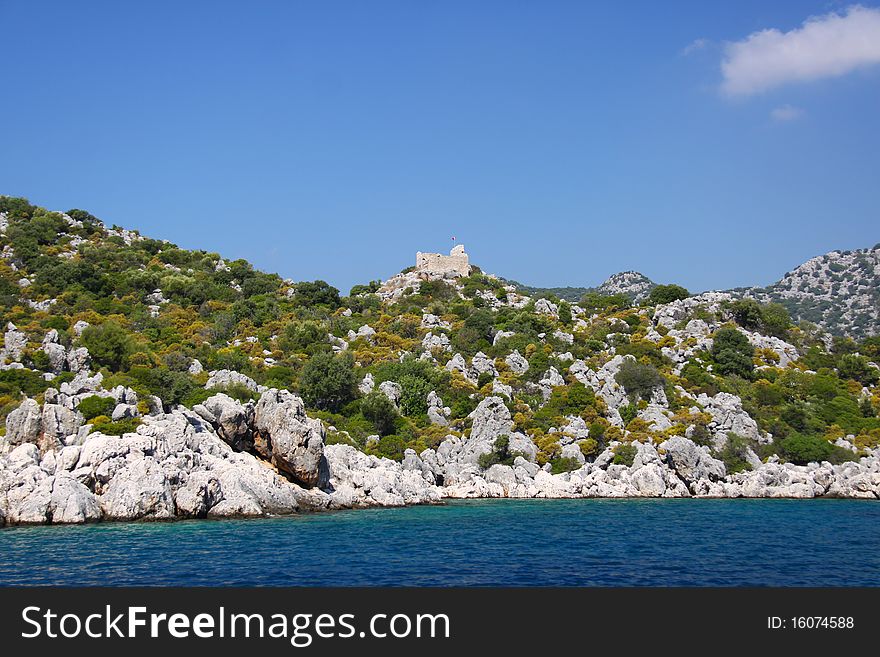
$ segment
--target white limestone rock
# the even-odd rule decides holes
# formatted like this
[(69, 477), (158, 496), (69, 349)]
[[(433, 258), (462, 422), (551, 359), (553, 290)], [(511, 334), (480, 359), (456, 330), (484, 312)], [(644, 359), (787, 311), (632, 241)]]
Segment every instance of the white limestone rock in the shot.
[(286, 390), (270, 389), (263, 394), (255, 406), (254, 417), (256, 449), (277, 467), (306, 488), (319, 486), (326, 473), (326, 465), (323, 457), (325, 429), (320, 420), (308, 418), (302, 399)]
[(374, 378), (371, 373), (367, 373), (363, 379), (358, 386), (358, 388), (361, 394), (366, 395), (373, 391), (375, 384)]
[(513, 373), (519, 376), (527, 372), (529, 368), (529, 364), (525, 357), (520, 354), (518, 350), (515, 350), (505, 358), (505, 361)]
[(231, 385), (240, 385), (254, 392), (265, 392), (265, 386), (260, 386), (251, 378), (234, 370), (222, 369), (209, 372), (209, 378), (205, 385), (205, 389), (225, 388)]
[(37, 443), (42, 434), (42, 412), (36, 400), (26, 398), (17, 409), (10, 412), (6, 419), (6, 434), (4, 440), (5, 445), (14, 447), (26, 443)]

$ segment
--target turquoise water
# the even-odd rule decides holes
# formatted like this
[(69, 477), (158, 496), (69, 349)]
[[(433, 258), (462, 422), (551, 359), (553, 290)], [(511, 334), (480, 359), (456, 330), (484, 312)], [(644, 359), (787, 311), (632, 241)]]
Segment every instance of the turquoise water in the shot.
[(0, 531), (0, 585), (180, 585), (333, 586), (368, 585), (449, 586), (659, 585), (664, 586), (825, 586), (880, 585), (880, 504), (868, 501), (826, 500), (479, 500), (435, 506), (333, 512), (272, 519), (6, 528)]

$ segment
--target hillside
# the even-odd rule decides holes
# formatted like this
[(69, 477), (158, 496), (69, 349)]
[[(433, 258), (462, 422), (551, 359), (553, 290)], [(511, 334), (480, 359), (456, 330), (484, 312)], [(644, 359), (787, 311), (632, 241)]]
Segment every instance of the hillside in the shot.
[(818, 325), (833, 334), (850, 336), (857, 339), (880, 334), (880, 243), (872, 248), (849, 251), (834, 251), (811, 259), (789, 272), (779, 281), (765, 288), (751, 288), (744, 291), (746, 295), (767, 302), (778, 302), (785, 306), (796, 321), (807, 321)]
[[(473, 496), (753, 496), (874, 495), (880, 481), (858, 490), (856, 479), (873, 471), (880, 436), (879, 339), (824, 341), (820, 332), (795, 326), (782, 308), (719, 293), (682, 298), (680, 287), (667, 303), (631, 306), (621, 294), (643, 295), (651, 282), (632, 272), (616, 278), (588, 298), (589, 305), (527, 297), (510, 284), (472, 268), (469, 275), (417, 265), (386, 281), (356, 286), (347, 297), (323, 281), (293, 282), (210, 252), (192, 251), (104, 223), (85, 211), (51, 212), (20, 199), (0, 196), (0, 306), (6, 328), (0, 370), (0, 417), (7, 421), (0, 452), (1, 520), (23, 523), (34, 500), (61, 481), (83, 499), (79, 519), (275, 513), (301, 509), (403, 503)], [(130, 506), (149, 482), (161, 483), (162, 508)], [(33, 512), (34, 522), (53, 520), (50, 505)], [(827, 471), (805, 464), (828, 461)]]
[[(724, 291), (735, 296), (752, 298), (764, 303), (780, 303), (786, 308), (794, 321), (812, 323), (834, 336), (843, 336), (858, 339), (880, 335), (880, 243), (871, 248), (848, 251), (833, 251), (811, 259), (787, 273), (777, 282), (765, 287), (738, 288)], [(658, 285), (640, 273), (629, 271), (612, 275), (598, 287), (568, 287), (546, 288), (534, 287), (512, 282), (521, 293), (535, 297), (548, 297), (577, 303), (587, 294), (614, 295), (623, 293), (631, 302), (646, 303), (649, 293)]]

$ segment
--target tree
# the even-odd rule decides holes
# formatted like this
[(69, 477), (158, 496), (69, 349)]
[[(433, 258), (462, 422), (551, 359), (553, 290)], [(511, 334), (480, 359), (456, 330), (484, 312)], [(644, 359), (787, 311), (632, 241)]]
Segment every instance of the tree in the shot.
[(722, 375), (735, 375), (746, 379), (750, 378), (754, 370), (753, 358), (754, 354), (754, 348), (743, 333), (731, 326), (724, 326), (715, 333), (711, 352), (715, 363), (715, 370)]
[(336, 412), (343, 406), (355, 398), (356, 386), (356, 376), (354, 370), (354, 361), (352, 355), (346, 352), (337, 356), (323, 351), (314, 355), (304, 366), (300, 376), (299, 385), (300, 392), (305, 402), (309, 407)]
[(558, 311), (559, 319), (560, 323), (567, 326), (571, 324), (572, 320), (572, 316), (571, 305), (566, 301), (561, 301), (558, 305)]
[(782, 304), (776, 303), (770, 303), (762, 306), (761, 313), (761, 329), (766, 333), (777, 337), (784, 338), (788, 337), (788, 332), (792, 325), (791, 317), (787, 309)]
[(859, 352), (868, 358), (874, 360), (875, 362), (880, 361), (880, 336), (872, 336), (863, 340), (859, 348)]
[(421, 377), (412, 375), (405, 375), (400, 378), (398, 382), (401, 387), (401, 395), (399, 404), (402, 415), (411, 416), (421, 415), (427, 413), (427, 396), (431, 391), (431, 385), (429, 381)]
[(322, 280), (318, 280), (313, 282), (303, 282), (296, 284), (293, 299), (296, 304), (302, 306), (313, 306), (320, 305), (327, 306), (332, 309), (337, 309), (340, 305), (339, 290)]
[(759, 328), (761, 324), (761, 309), (760, 305), (756, 300), (749, 298), (744, 298), (731, 302), (730, 309), (732, 315), (737, 324), (745, 328), (755, 330)]
[(381, 281), (377, 280), (369, 281), (369, 284), (359, 284), (352, 287), (348, 295), (352, 297), (364, 294), (371, 294), (376, 292), (381, 286)]
[(751, 470), (752, 467), (747, 458), (750, 447), (747, 438), (729, 431), (724, 446), (716, 455), (725, 465), (726, 470), (728, 474), (732, 474), (746, 470)]
[(675, 284), (669, 284), (667, 285), (658, 285), (651, 290), (648, 299), (649, 303), (653, 305), (665, 304), (673, 302), (677, 300), (688, 298), (690, 294), (686, 288)]
[(364, 397), (360, 402), (361, 412), (365, 418), (371, 422), (379, 435), (384, 436), (392, 433), (394, 429), (398, 414), (393, 404), (384, 393), (377, 391), (373, 391)]
[(493, 450), (489, 452), (481, 454), (478, 459), (478, 463), (481, 468), (486, 469), (496, 464), (507, 465), (512, 465), (515, 458), (519, 453), (512, 453), (509, 449), (509, 435), (501, 435), (493, 442)]
[(767, 334), (783, 338), (787, 336), (788, 331), (792, 324), (788, 310), (783, 305), (776, 303), (762, 304), (751, 298), (743, 298), (730, 303), (729, 308), (736, 323), (745, 328), (752, 330), (757, 330)]
[(793, 434), (781, 441), (780, 445), (787, 459), (796, 464), (805, 465), (810, 462), (819, 462), (828, 460), (833, 451), (833, 445), (823, 438), (811, 435)]
[(621, 365), (619, 370), (615, 377), (615, 381), (624, 388), (631, 399), (640, 398), (649, 399), (655, 387), (663, 385), (663, 378), (653, 366), (630, 359), (626, 359)]
[(614, 457), (613, 455), (612, 463), (616, 465), (624, 465), (628, 467), (631, 467), (637, 454), (637, 450), (635, 446), (629, 443), (623, 443), (616, 446), (613, 450)]
[(81, 342), (88, 350), (94, 362), (107, 367), (113, 371), (123, 370), (127, 365), (127, 360), (132, 350), (132, 342), (128, 333), (118, 324), (112, 321), (108, 321), (102, 324), (89, 326), (81, 334)]

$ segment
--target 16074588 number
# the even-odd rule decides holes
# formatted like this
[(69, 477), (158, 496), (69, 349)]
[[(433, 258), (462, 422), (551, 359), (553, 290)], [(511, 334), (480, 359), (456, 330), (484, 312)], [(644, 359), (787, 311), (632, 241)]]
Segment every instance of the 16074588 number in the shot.
[(794, 616), (786, 618), (775, 616), (771, 616), (767, 618), (767, 629), (850, 629), (854, 628), (854, 617), (848, 616)]

